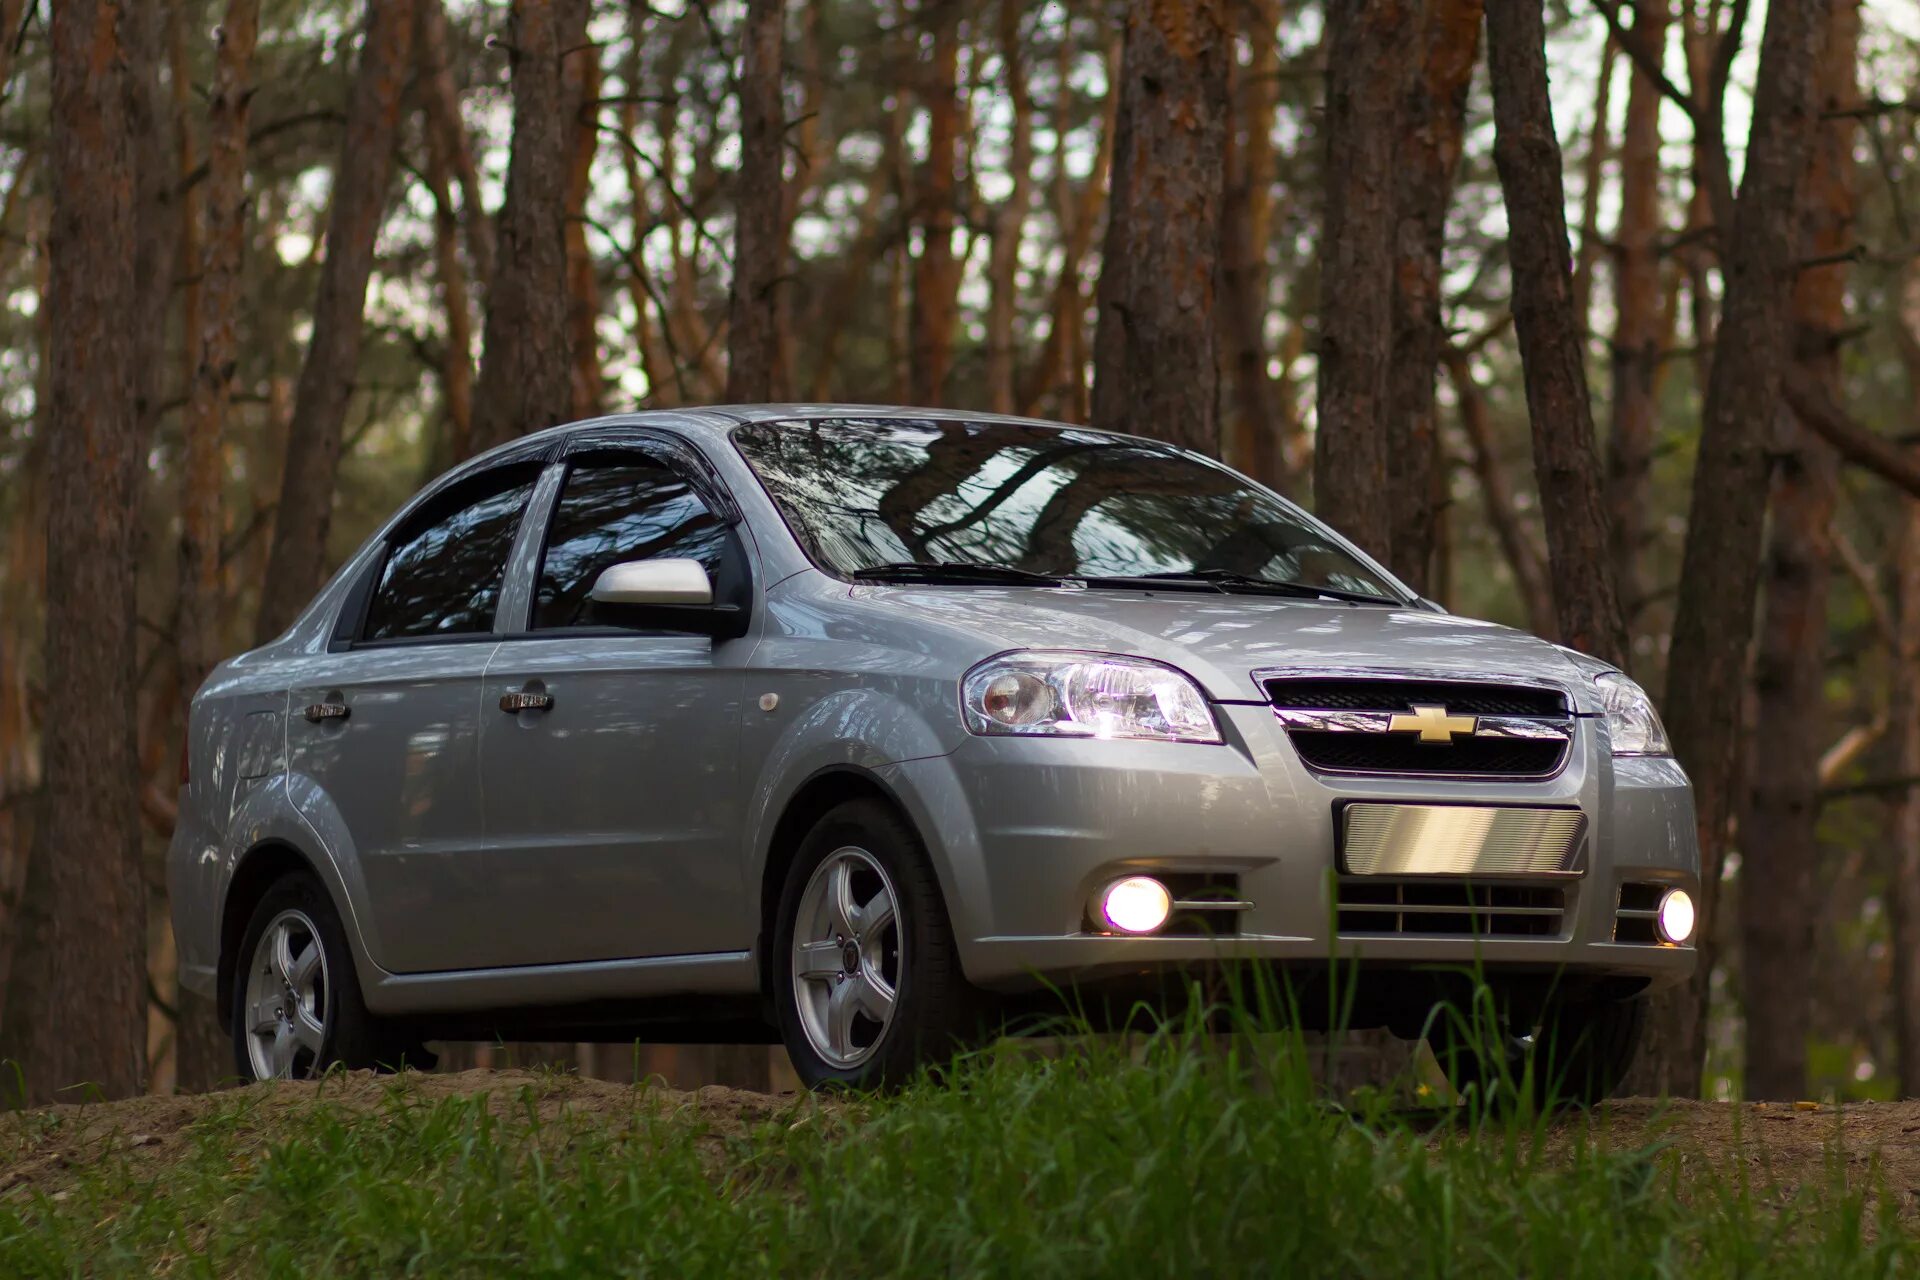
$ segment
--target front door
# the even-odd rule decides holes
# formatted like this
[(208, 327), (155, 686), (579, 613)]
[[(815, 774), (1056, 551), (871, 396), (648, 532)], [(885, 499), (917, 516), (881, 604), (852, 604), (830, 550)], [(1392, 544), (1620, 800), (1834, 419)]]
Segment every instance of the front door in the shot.
[[(739, 537), (668, 457), (626, 451), (575, 457), (555, 502), (525, 632), (504, 637), (487, 673), (481, 715), (481, 760), (489, 863), (502, 898), (514, 904), (516, 928), (498, 941), (509, 964), (531, 964), (692, 954), (748, 948), (753, 932), (740, 847), (744, 802), (738, 794), (737, 755), (746, 640), (631, 630), (588, 598), (595, 579), (612, 564), (651, 558), (694, 558), (707, 566), (718, 600), (748, 603), (750, 569)], [(551, 701), (533, 709), (500, 700), (518, 694), (542, 695)]]

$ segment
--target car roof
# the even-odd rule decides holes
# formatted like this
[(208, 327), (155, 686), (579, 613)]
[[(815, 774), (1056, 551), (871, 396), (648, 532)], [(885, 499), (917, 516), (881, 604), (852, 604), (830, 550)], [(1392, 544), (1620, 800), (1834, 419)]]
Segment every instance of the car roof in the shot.
[[(480, 469), (503, 458), (558, 444), (576, 434), (622, 427), (667, 429), (701, 440), (717, 442), (736, 426), (777, 421), (802, 421), (835, 418), (993, 422), (1063, 430), (1086, 429), (1075, 424), (966, 409), (901, 405), (795, 402), (700, 406), (627, 412), (562, 424), (515, 438), (475, 456), (447, 477)], [(1105, 433), (1124, 436), (1132, 433), (1109, 431)]]

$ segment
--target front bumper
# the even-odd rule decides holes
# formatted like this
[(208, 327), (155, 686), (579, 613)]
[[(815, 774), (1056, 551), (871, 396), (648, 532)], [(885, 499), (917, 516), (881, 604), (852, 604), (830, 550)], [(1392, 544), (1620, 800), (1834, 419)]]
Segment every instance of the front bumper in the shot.
[[(1422, 777), (1336, 777), (1314, 773), (1301, 763), (1269, 707), (1249, 703), (1219, 705), (1225, 745), (972, 737), (949, 755), (904, 762), (883, 771), (931, 845), (970, 981), (1001, 990), (1113, 978), (1234, 959), (1310, 964), (1353, 961), (1369, 967), (1478, 966), (1490, 971), (1620, 976), (1657, 988), (1684, 980), (1696, 964), (1693, 947), (1613, 941), (1621, 883), (1674, 884), (1698, 895), (1698, 859), (1691, 794), (1684, 774), (1672, 760), (1611, 757), (1595, 721), (1583, 718), (1566, 765), (1552, 778), (1510, 782)], [(1337, 811), (1348, 800), (1579, 807), (1588, 817), (1579, 877), (1556, 883), (1563, 905), (1554, 932), (1528, 937), (1452, 936), (1406, 928), (1387, 936), (1342, 931), (1335, 854)], [(1100, 885), (1131, 870), (1232, 876), (1249, 908), (1234, 915), (1232, 936), (1115, 937), (1093, 929), (1086, 906)]]

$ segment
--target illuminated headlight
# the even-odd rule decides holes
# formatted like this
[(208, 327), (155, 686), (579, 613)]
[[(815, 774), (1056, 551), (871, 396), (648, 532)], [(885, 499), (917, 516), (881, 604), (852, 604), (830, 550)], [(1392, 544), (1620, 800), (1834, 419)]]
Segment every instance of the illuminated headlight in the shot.
[(1671, 754), (1670, 744), (1653, 704), (1641, 687), (1623, 673), (1607, 672), (1594, 677), (1603, 702), (1613, 754), (1617, 756), (1666, 756)]
[(963, 709), (968, 730), (979, 735), (1041, 735), (1120, 739), (1144, 739), (1219, 744), (1222, 736), (1202, 692), (1190, 678), (1169, 666), (1142, 659), (1093, 653), (1063, 652), (1028, 652), (993, 658), (972, 669), (962, 681)]
[(1696, 910), (1692, 898), (1684, 889), (1670, 889), (1661, 899), (1658, 908), (1657, 924), (1662, 939), (1668, 943), (1683, 944), (1691, 938), (1696, 924)]
[(1169, 891), (1160, 881), (1148, 876), (1130, 876), (1111, 883), (1097, 896), (1097, 913), (1102, 923), (1118, 931), (1133, 934), (1149, 934), (1163, 927), (1171, 913), (1172, 901)]

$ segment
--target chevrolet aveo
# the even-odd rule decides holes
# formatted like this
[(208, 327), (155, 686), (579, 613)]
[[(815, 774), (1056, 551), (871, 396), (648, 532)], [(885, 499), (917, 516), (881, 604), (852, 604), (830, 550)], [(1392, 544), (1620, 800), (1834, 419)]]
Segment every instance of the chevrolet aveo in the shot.
[[(1519, 1053), (1551, 1036), (1584, 1097), (1610, 1092), (1632, 1059), (1647, 994), (1690, 974), (1698, 861), (1689, 788), (1643, 691), (1609, 665), (1505, 627), (1448, 615), (1303, 510), (1218, 463), (1155, 441), (1035, 422), (920, 410), (764, 406), (620, 416), (539, 432), (459, 466), (410, 502), (356, 553), (284, 636), (221, 665), (192, 703), (187, 779), (168, 865), (184, 981), (216, 998), (246, 1078), (390, 1063), (434, 1037), (783, 1042), (809, 1085), (895, 1083), (1045, 993), (1068, 990), (1091, 1015), (1171, 1004), (1196, 976), (1254, 969), (1287, 980), (1299, 1019), (1459, 1039), (1432, 1011), (1477, 974), (1504, 1020), (1491, 1040)], [(1485, 1072), (1485, 1059), (1459, 1054), (1455, 1074)]]

